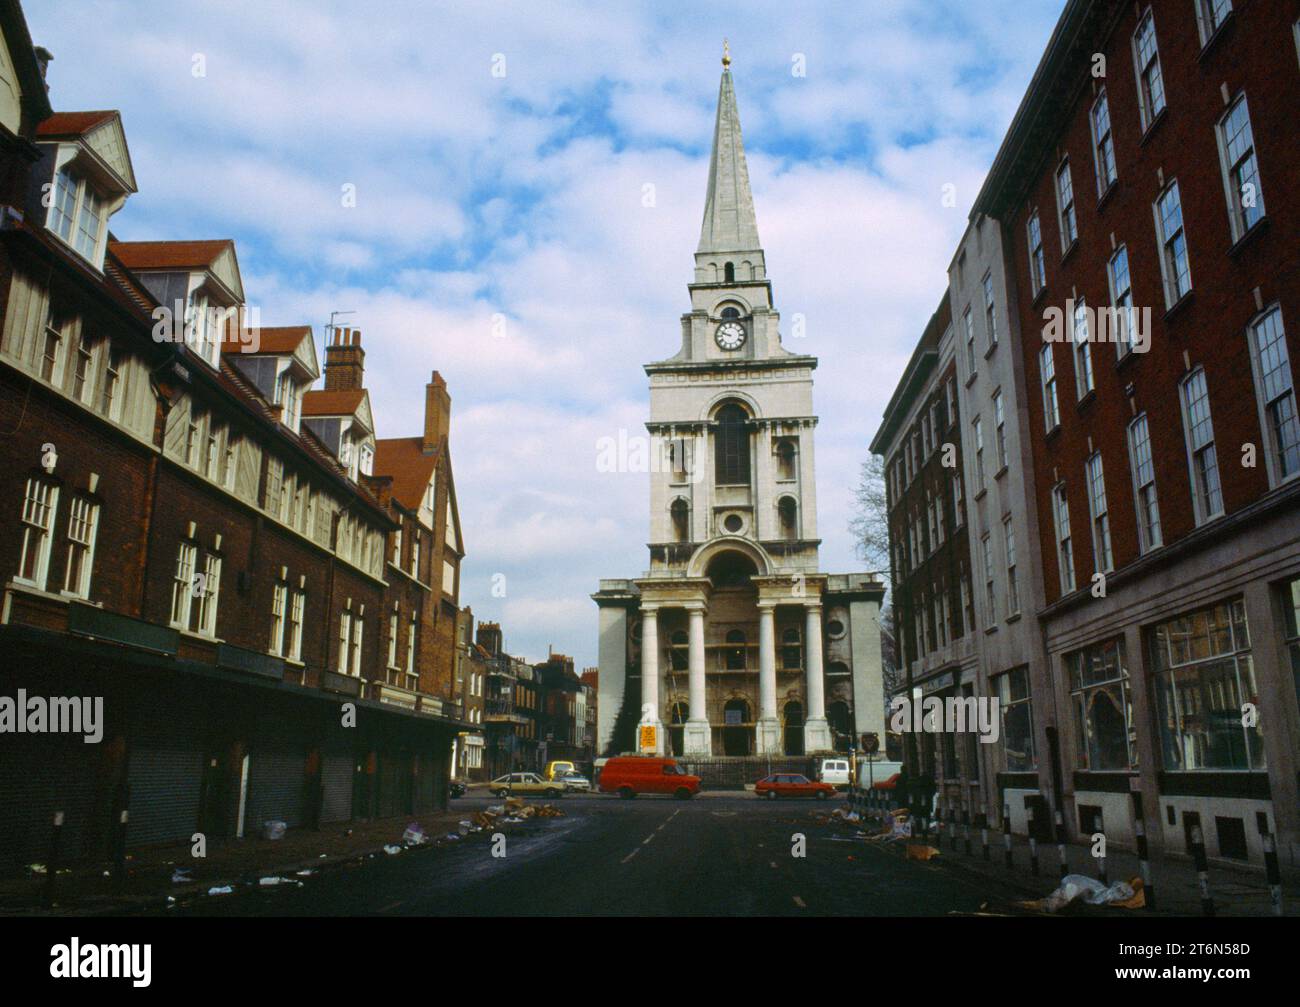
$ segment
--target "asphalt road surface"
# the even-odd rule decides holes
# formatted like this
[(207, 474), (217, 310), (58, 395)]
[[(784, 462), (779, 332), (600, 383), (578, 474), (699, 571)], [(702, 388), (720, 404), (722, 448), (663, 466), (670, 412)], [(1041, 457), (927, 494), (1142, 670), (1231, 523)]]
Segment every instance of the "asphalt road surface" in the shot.
[[(760, 801), (749, 795), (712, 795), (685, 802), (651, 796), (625, 802), (602, 794), (561, 799), (565, 817), (533, 820), (500, 830), (506, 835), (505, 857), (493, 857), (490, 834), (483, 832), (442, 848), (381, 857), (308, 879), (302, 887), (279, 887), (202, 900), (170, 911), (168, 915), (231, 916), (440, 916), (473, 915), (829, 916), (927, 916), (973, 912), (998, 898), (985, 884), (848, 839), (813, 818), (830, 807), (813, 801)], [(470, 796), (452, 802), (468, 814), (499, 802), (496, 798)], [(806, 837), (805, 857), (793, 856), (796, 832)]]

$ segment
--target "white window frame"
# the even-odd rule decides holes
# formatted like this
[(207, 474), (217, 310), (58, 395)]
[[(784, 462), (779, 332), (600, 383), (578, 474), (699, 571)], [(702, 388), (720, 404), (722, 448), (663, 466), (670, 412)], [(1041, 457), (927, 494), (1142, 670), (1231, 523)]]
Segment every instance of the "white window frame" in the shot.
[(1053, 348), (1051, 343), (1043, 343), (1039, 357), (1046, 433), (1050, 433), (1060, 426), (1060, 408), (1055, 369)]
[(189, 627), (197, 562), (197, 547), (193, 542), (183, 541), (179, 543), (176, 566), (174, 570), (171, 612), (169, 623), (174, 628), (185, 630)]
[(1014, 525), (1012, 516), (1008, 515), (1003, 518), (1004, 542), (1007, 576), (1008, 617), (1018, 614), (1020, 610), (1020, 601), (1018, 589), (1017, 566)]
[(992, 558), (991, 533), (986, 531), (981, 538), (981, 555), (984, 568), (986, 591), (985, 599), (988, 610), (986, 614), (986, 627), (992, 627), (997, 621), (996, 589)]
[(1001, 390), (993, 392), (992, 401), (994, 409), (996, 458), (999, 472), (1008, 467), (1008, 459), (1006, 441), (1005, 409)]
[(1068, 155), (1056, 167), (1054, 186), (1058, 212), (1058, 225), (1060, 233), (1061, 253), (1063, 257), (1078, 240), (1078, 227), (1077, 214), (1073, 190), (1072, 173)]
[(1063, 482), (1059, 482), (1052, 489), (1053, 509), (1053, 517), (1055, 526), (1059, 579), (1063, 596), (1072, 592), (1076, 589), (1076, 576), (1073, 553), (1073, 543), (1070, 520), (1068, 496)]
[(1232, 0), (1194, 0), (1198, 32), (1203, 50), (1233, 14)]
[(990, 351), (998, 345), (998, 334), (996, 320), (996, 303), (994, 291), (992, 274), (991, 270), (986, 272), (981, 282), (982, 286), (985, 313), (987, 342), (986, 351)]
[[(27, 478), (20, 521), (23, 532), (18, 571), (14, 581), (44, 590), (47, 583), (60, 487), (52, 479), (36, 476)], [(30, 568), (30, 576), (23, 576), (22, 571)]]
[(1108, 573), (1114, 570), (1113, 546), (1109, 523), (1107, 499), (1104, 480), (1104, 465), (1100, 451), (1095, 451), (1085, 462), (1085, 478), (1089, 505), (1094, 563), (1094, 573)]
[[(1137, 86), (1141, 128), (1144, 133), (1152, 126), (1167, 106), (1167, 97), (1163, 77), (1152, 7), (1148, 6), (1140, 17), (1131, 40), (1131, 46)], [(1151, 47), (1150, 55), (1144, 59), (1140, 45), (1139, 38), (1148, 22), (1150, 26)]]
[(273, 586), (272, 609), (272, 618), (269, 653), (276, 656), (283, 656), (287, 617), (288, 587), (284, 581), (279, 581)]
[(70, 499), (67, 530), (68, 548), (62, 594), (82, 599), (89, 599), (100, 507), (97, 503), (85, 495), (75, 494)]
[(305, 614), (306, 590), (298, 589), (290, 592), (289, 629), (289, 644), (287, 657), (292, 660), (301, 661), (303, 630)]
[(1038, 209), (1036, 208), (1030, 212), (1026, 224), (1032, 295), (1035, 299), (1046, 286), (1046, 279), (1045, 256), (1042, 244), (1041, 223)]
[[(1266, 214), (1257, 149), (1253, 137), (1253, 129), (1246, 94), (1242, 91), (1231, 101), (1216, 123), (1215, 131), (1231, 235), (1234, 243), (1240, 240), (1263, 220)], [(1227, 130), (1229, 121), (1239, 108), (1244, 113), (1244, 126), (1230, 139)], [(1254, 184), (1255, 206), (1245, 206), (1242, 189), (1246, 184)], [(1235, 138), (1244, 136), (1248, 140), (1241, 153), (1234, 157), (1231, 146)]]
[(973, 323), (972, 306), (968, 304), (963, 313), (968, 369), (970, 375), (977, 373), (977, 361)]
[(977, 415), (972, 419), (972, 428), (973, 442), (975, 446), (975, 464), (977, 476), (977, 494), (985, 492), (987, 485), (983, 457), (984, 448), (981, 416)]
[(1076, 302), (1071, 327), (1077, 398), (1080, 402), (1088, 395), (1095, 392), (1095, 374), (1091, 351), (1091, 336), (1085, 299), (1080, 297)]
[[(1132, 334), (1135, 328), (1136, 318), (1133, 302), (1131, 268), (1126, 244), (1120, 244), (1107, 261), (1107, 272), (1110, 303), (1113, 310), (1111, 321), (1122, 326), (1122, 331), (1115, 339), (1117, 358), (1122, 359), (1133, 350)], [(1115, 265), (1122, 259), (1123, 263), (1123, 287)]]
[[(1180, 382), (1179, 395), (1182, 412), (1189, 473), (1196, 524), (1200, 526), (1224, 514), (1222, 485), (1217, 458), (1217, 447), (1213, 431), (1212, 410), (1208, 395), (1208, 383), (1203, 366), (1197, 366)], [(1205, 402), (1205, 422), (1199, 436), (1193, 423), (1191, 389), (1198, 380), (1204, 395), (1198, 396)], [(1207, 465), (1201, 460), (1208, 453), (1211, 462)], [(1213, 505), (1217, 495), (1217, 507)]]
[[(1272, 488), (1300, 476), (1300, 459), (1295, 461), (1290, 472), (1283, 472), (1281, 463), (1285, 449), (1279, 436), (1277, 413), (1284, 407), (1290, 411), (1284, 423), (1291, 428), (1293, 437), (1300, 437), (1300, 418), (1298, 414), (1292, 369), (1280, 304), (1274, 303), (1263, 310), (1249, 323), (1247, 337), (1250, 350), (1259, 421), (1265, 444), (1266, 468)], [(1276, 334), (1262, 350), (1260, 343), (1261, 330), (1275, 325)], [(1300, 451), (1294, 439), (1286, 448), (1287, 456)]]
[(204, 570), (203, 591), (198, 597), (199, 602), (195, 622), (195, 631), (201, 635), (215, 638), (219, 606), (222, 559), (218, 554), (207, 552), (204, 558)]
[(1147, 414), (1143, 412), (1131, 421), (1127, 428), (1127, 437), (1140, 551), (1144, 554), (1160, 547), (1163, 543), (1154, 465)]
[[(1103, 87), (1094, 101), (1089, 114), (1096, 182), (1099, 197), (1103, 196), (1117, 180), (1118, 176), (1114, 150), (1113, 127), (1111, 122), (1107, 90)], [(1100, 121), (1104, 116), (1104, 124)]]
[[(1194, 289), (1190, 266), (1190, 254), (1181, 204), (1181, 193), (1178, 180), (1174, 178), (1161, 192), (1153, 203), (1153, 211), (1165, 296), (1166, 308), (1171, 308)], [(1166, 231), (1166, 216), (1162, 211), (1162, 204), (1171, 194), (1176, 198), (1178, 219), (1176, 227), (1171, 234)], [(1182, 249), (1182, 271), (1179, 270), (1178, 255), (1176, 245), (1180, 238)], [(1182, 288), (1180, 277), (1185, 277), (1186, 287)]]

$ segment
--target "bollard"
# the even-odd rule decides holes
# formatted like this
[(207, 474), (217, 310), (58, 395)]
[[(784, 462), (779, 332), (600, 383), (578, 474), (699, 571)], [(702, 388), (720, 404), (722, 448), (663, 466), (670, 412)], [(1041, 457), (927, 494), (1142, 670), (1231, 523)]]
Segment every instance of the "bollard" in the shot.
[(1144, 892), (1144, 907), (1149, 910), (1155, 909), (1155, 896), (1150, 863), (1148, 843), (1145, 828), (1141, 792), (1135, 789), (1131, 792), (1134, 830)]
[(60, 855), (61, 839), (64, 822), (64, 812), (60, 810), (54, 813), (52, 827), (46, 877), (43, 893), (43, 902), (46, 907), (50, 907), (55, 904), (56, 892), (56, 879), (60, 864)]
[(983, 855), (983, 860), (988, 863), (991, 859), (991, 855), (989, 841), (988, 819), (987, 812), (981, 811), (978, 816), (978, 822), (981, 834), (981, 838)]
[(1033, 805), (1028, 808), (1028, 826), (1031, 869), (1031, 875), (1035, 877), (1039, 876), (1039, 863), (1036, 834), (1035, 836), (1036, 823)]
[(1273, 915), (1281, 917), (1284, 913), (1279, 864), (1274, 837), (1271, 833), (1266, 832), (1262, 835), (1267, 879), (1269, 886)]
[(968, 856), (972, 854), (972, 842), (971, 819), (968, 805), (965, 797), (963, 797), (961, 812), (964, 846), (965, 852)]
[(953, 851), (957, 851), (959, 842), (958, 819), (958, 813), (955, 802), (949, 797), (947, 808), (947, 814), (948, 828), (950, 831), (950, 844)]
[(1005, 804), (1003, 810), (1003, 817), (1002, 824), (1005, 858), (1005, 865), (1008, 870), (1014, 869), (1013, 847), (1012, 842), (1010, 811), (1009, 804)]
[(1062, 879), (1069, 874), (1065, 843), (1065, 831), (1062, 812), (1058, 810), (1054, 812), (1055, 832), (1059, 862), (1059, 875)]
[(126, 877), (126, 861), (125, 854), (129, 811), (124, 809), (120, 812), (114, 839), (114, 883), (120, 889), (125, 885)]
[[(1104, 885), (1109, 886), (1106, 863), (1106, 858), (1103, 852), (1102, 856), (1097, 858), (1098, 880)], [(1105, 849), (1103, 813), (1099, 811), (1094, 819), (1094, 832), (1103, 835), (1103, 850)]]
[(1211, 917), (1216, 916), (1214, 903), (1211, 893), (1209, 884), (1208, 863), (1201, 827), (1197, 824), (1192, 827), (1190, 838), (1193, 856), (1197, 873), (1201, 896), (1202, 911), (1204, 916)]

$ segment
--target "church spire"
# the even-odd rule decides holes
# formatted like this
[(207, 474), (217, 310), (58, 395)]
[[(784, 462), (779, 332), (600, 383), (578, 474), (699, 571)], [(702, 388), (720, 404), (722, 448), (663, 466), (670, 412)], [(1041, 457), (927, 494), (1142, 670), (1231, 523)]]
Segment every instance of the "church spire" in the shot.
[(718, 253), (758, 251), (760, 247), (756, 218), (745, 158), (740, 125), (730, 67), (731, 59), (727, 45), (724, 40), (723, 65), (710, 163), (708, 186), (698, 253)]

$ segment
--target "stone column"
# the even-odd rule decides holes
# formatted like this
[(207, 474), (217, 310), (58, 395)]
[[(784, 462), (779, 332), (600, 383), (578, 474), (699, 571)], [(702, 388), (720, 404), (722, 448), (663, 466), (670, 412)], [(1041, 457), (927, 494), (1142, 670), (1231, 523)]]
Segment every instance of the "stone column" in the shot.
[(711, 733), (706, 705), (706, 689), (704, 623), (705, 612), (702, 604), (688, 608), (689, 622), (689, 645), (688, 656), (689, 678), (689, 718), (684, 730), (684, 754), (711, 756)]
[(640, 751), (640, 726), (651, 726), (655, 728), (655, 755), (662, 755), (664, 751), (663, 730), (660, 713), (659, 684), (659, 653), (657, 627), (657, 608), (650, 606), (642, 606), (641, 670), (642, 684), (642, 710), (635, 747)]
[(774, 603), (759, 603), (759, 680), (760, 712), (756, 727), (756, 745), (758, 754), (780, 754), (783, 750), (780, 726), (776, 710), (775, 610)]
[(822, 653), (822, 607), (819, 602), (806, 604), (805, 646), (807, 715), (805, 727), (805, 748), (808, 753), (833, 750), (831, 733), (825, 716), (824, 683)]

